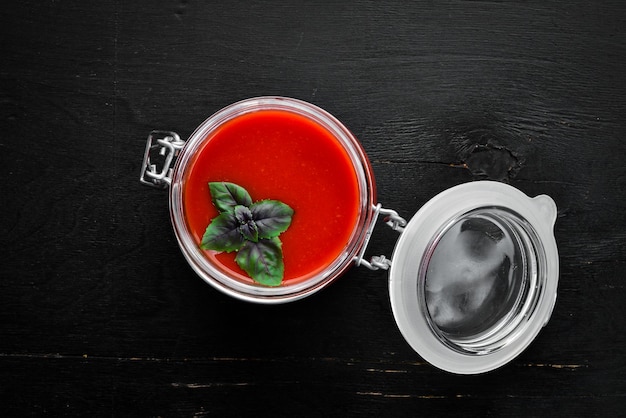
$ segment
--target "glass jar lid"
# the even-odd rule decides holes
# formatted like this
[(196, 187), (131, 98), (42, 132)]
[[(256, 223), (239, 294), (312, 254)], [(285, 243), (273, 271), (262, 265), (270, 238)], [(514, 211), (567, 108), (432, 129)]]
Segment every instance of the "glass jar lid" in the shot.
[(548, 320), (555, 304), (558, 275), (558, 253), (552, 230), (556, 217), (556, 206), (550, 197), (543, 195), (530, 198), (514, 187), (492, 181), (481, 181), (453, 187), (434, 197), (410, 220), (395, 247), (390, 272), (390, 295), (393, 312), (400, 331), (415, 351), (431, 364), (453, 373), (468, 374), (482, 373), (501, 366), (514, 358), (528, 346)]

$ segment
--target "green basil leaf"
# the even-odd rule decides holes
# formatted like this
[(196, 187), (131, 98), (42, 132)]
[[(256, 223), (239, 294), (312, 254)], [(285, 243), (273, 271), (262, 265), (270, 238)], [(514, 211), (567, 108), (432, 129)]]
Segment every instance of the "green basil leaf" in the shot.
[(250, 211), (258, 229), (259, 238), (271, 238), (276, 237), (287, 229), (292, 221), (292, 217), (294, 212), (292, 208), (282, 202), (274, 200), (266, 200), (255, 203), (250, 207)]
[(251, 221), (247, 223), (240, 226), (240, 232), (245, 239), (253, 242), (257, 242), (259, 238), (258, 237), (258, 230), (254, 221)]
[(254, 220), (251, 212), (249, 208), (245, 206), (237, 205), (239, 206), (235, 206), (233, 213), (236, 218), (240, 224), (240, 231), (244, 238), (254, 242), (258, 241), (258, 230), (256, 224)]
[(234, 214), (225, 212), (214, 218), (208, 226), (202, 238), (200, 248), (207, 250), (224, 251), (229, 252), (238, 250), (244, 242), (244, 238), (240, 230), (240, 224)]
[(233, 183), (225, 182), (210, 182), (209, 187), (212, 200), (216, 208), (221, 212), (227, 212), (232, 210), (236, 205), (249, 206), (253, 203), (250, 195), (244, 188)]
[(245, 241), (243, 245), (239, 250), (235, 259), (237, 263), (252, 279), (261, 284), (268, 286), (277, 286), (281, 284), (284, 273), (284, 267), (282, 251), (282, 244), (278, 238), (262, 239), (257, 242)]
[(237, 219), (239, 223), (243, 225), (244, 224), (248, 222), (253, 220), (253, 216), (249, 208), (245, 206), (241, 205), (238, 205), (234, 207), (233, 212), (234, 215)]

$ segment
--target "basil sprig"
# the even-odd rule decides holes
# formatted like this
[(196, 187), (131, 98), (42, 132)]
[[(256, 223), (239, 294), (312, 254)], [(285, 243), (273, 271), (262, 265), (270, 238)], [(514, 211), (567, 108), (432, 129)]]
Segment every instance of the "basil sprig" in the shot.
[(291, 222), (294, 211), (291, 207), (277, 200), (263, 200), (253, 203), (250, 195), (244, 188), (233, 183), (223, 182), (210, 182), (209, 187), (213, 204), (221, 212), (209, 224), (202, 238), (200, 247), (205, 250), (212, 250), (220, 252), (237, 252), (235, 260), (240, 267), (256, 282), (267, 286), (277, 286), (281, 284), (284, 274), (284, 266), (282, 248), (282, 244), (278, 236), (288, 228)]

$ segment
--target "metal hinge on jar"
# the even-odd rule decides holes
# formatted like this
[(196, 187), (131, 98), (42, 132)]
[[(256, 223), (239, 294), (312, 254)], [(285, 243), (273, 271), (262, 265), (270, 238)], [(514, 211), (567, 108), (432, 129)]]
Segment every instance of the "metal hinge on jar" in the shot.
[(378, 217), (383, 214), (385, 223), (394, 230), (401, 233), (408, 222), (404, 218), (400, 217), (396, 211), (389, 209), (382, 208), (381, 204), (378, 204), (373, 207), (374, 215), (371, 223), (367, 230), (363, 245), (358, 255), (353, 258), (356, 266), (364, 266), (371, 270), (380, 270), (378, 269), (388, 270), (391, 265), (391, 260), (384, 255), (374, 256), (368, 261), (364, 259), (365, 252), (378, 218)]
[(171, 185), (172, 165), (180, 150), (184, 147), (185, 141), (181, 139), (177, 133), (169, 131), (162, 131), (156, 130), (151, 132), (148, 138), (141, 172), (140, 181), (147, 185), (158, 188), (166, 188)]

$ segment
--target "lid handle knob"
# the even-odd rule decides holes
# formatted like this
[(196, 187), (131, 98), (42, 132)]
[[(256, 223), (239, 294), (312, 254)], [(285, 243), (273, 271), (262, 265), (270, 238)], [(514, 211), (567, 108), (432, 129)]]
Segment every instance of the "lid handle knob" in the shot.
[(535, 197), (531, 200), (535, 203), (537, 209), (544, 219), (547, 221), (549, 228), (553, 227), (556, 221), (557, 215), (557, 208), (556, 204), (552, 198), (547, 195), (543, 194)]

